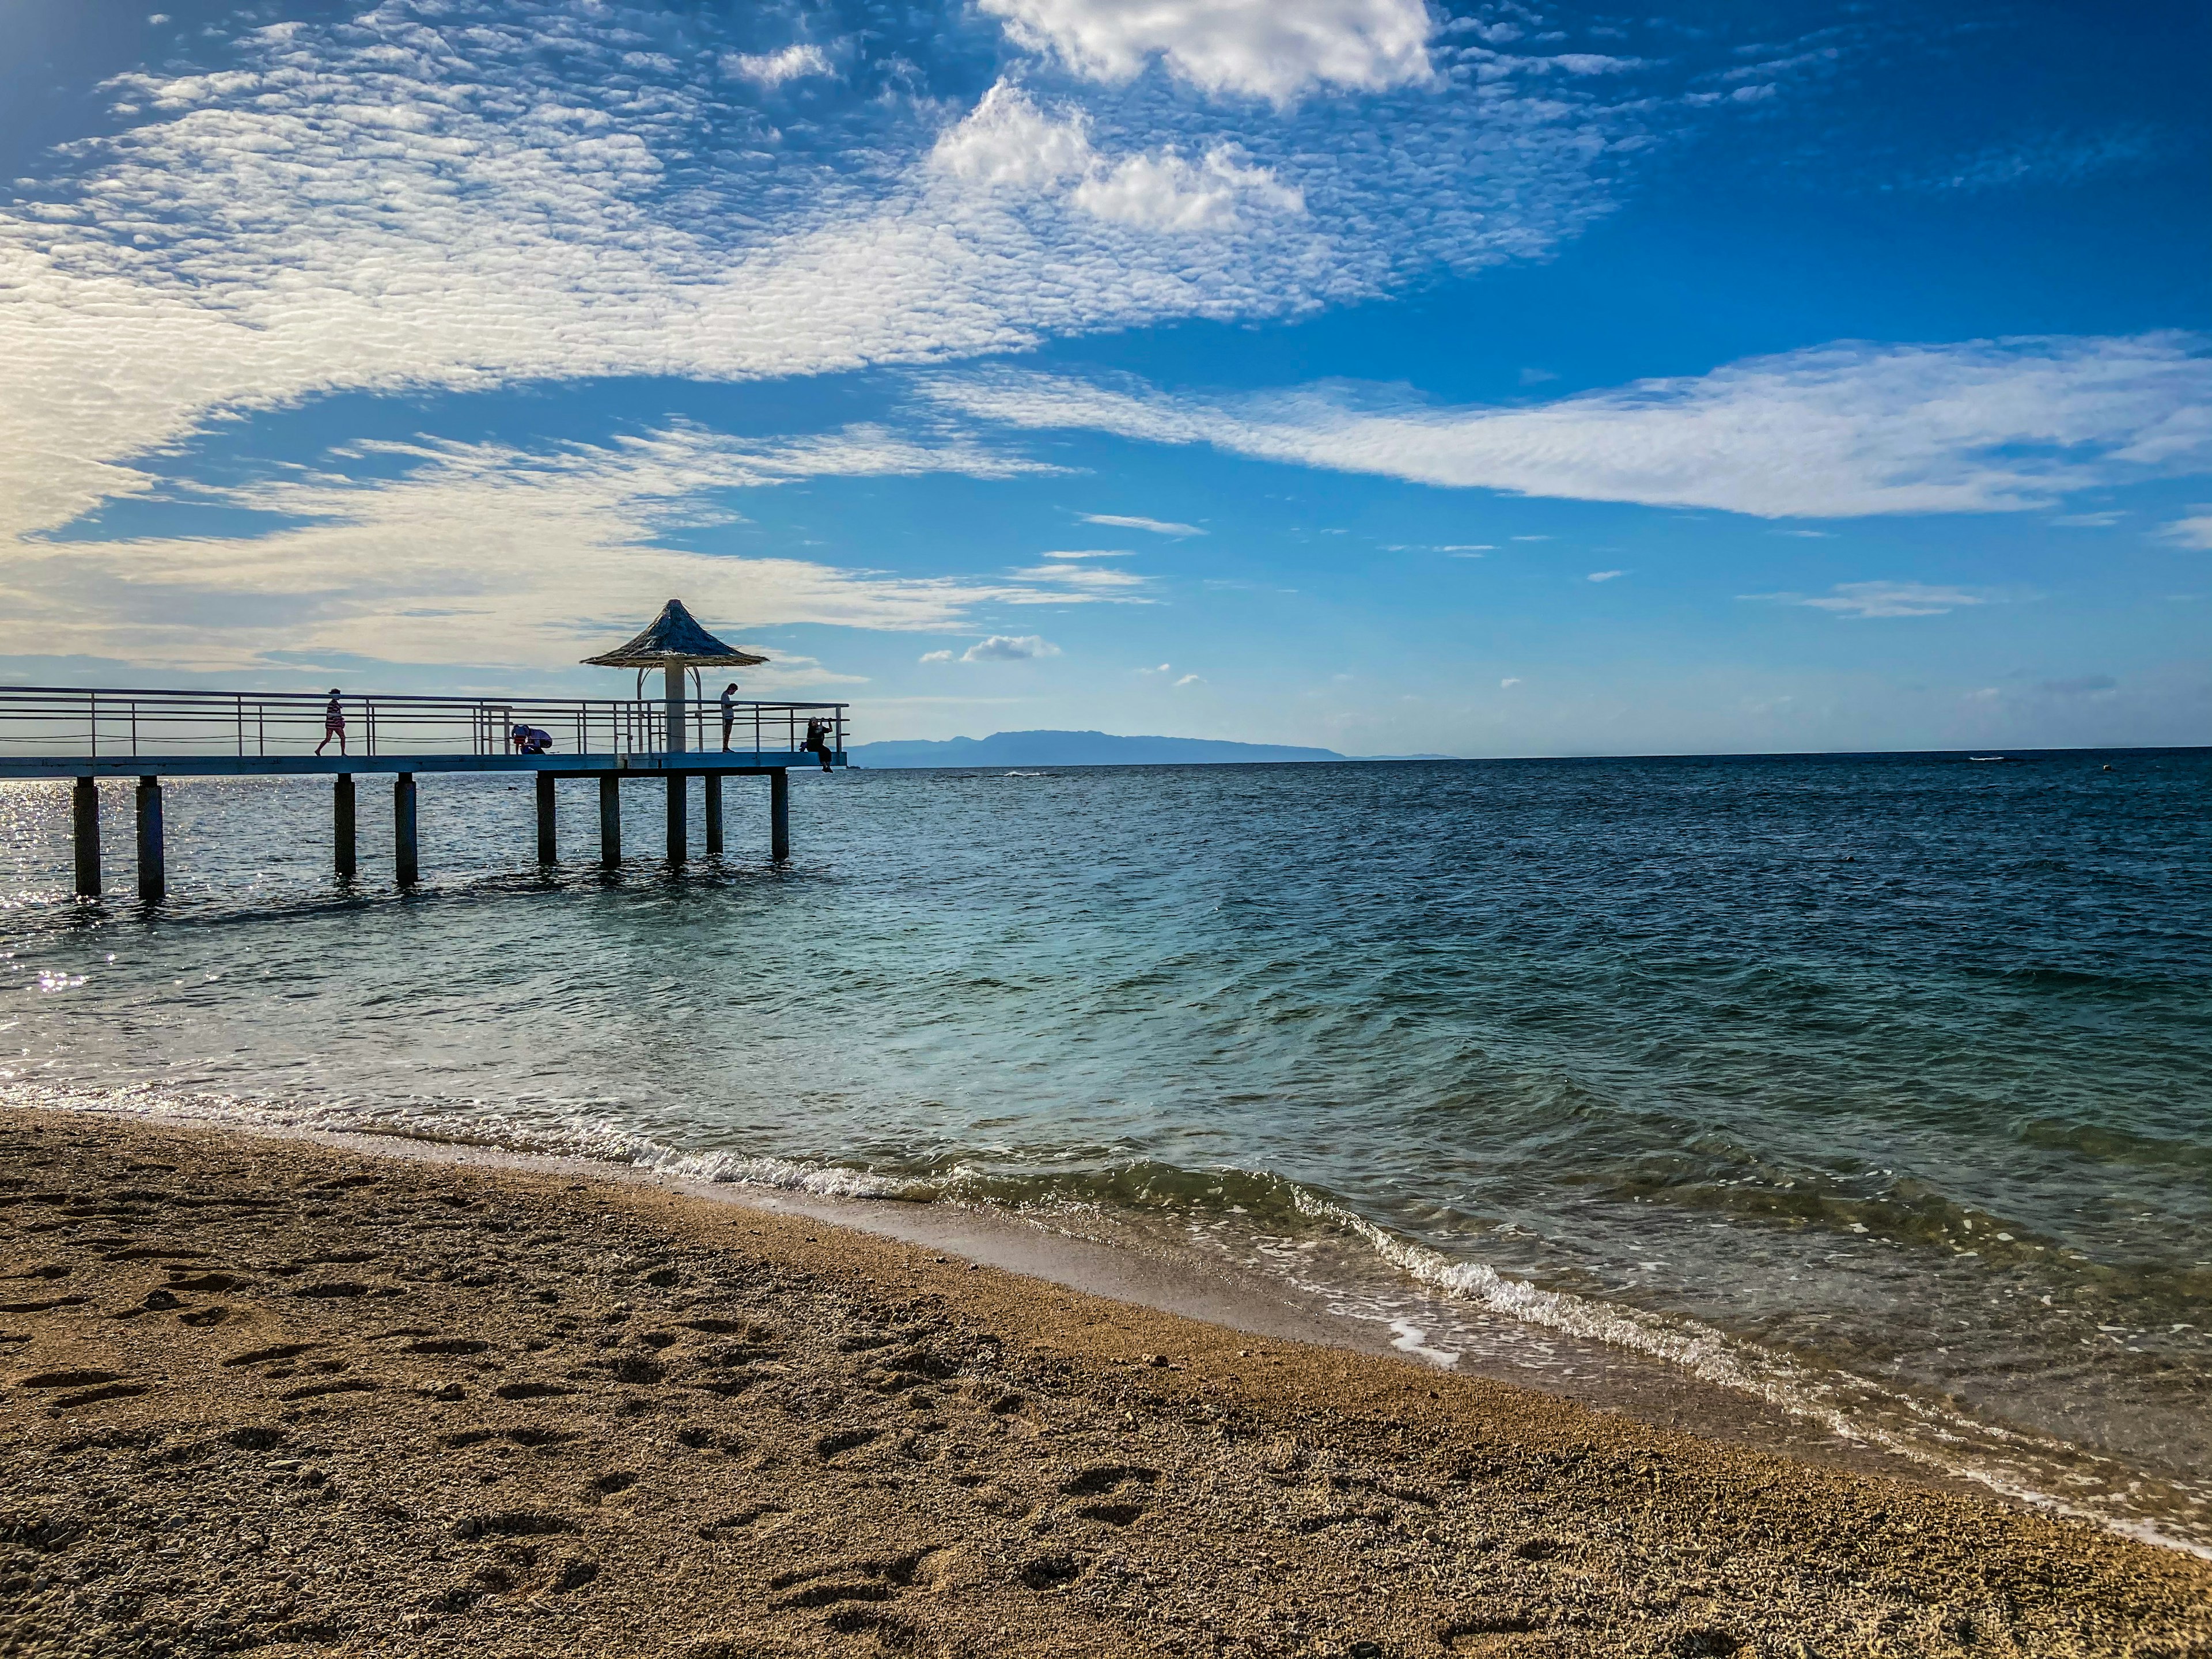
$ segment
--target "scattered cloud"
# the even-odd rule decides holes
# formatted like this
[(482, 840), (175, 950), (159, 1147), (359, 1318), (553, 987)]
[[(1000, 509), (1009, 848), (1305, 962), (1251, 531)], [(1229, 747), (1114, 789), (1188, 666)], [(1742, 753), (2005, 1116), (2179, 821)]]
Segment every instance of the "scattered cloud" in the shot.
[(1135, 671), (1139, 674), (1146, 676), (1164, 676), (1172, 672), (1171, 665), (1164, 662), (1155, 666), (1141, 667)]
[(1054, 55), (1077, 75), (1109, 82), (1129, 82), (1156, 56), (1177, 77), (1206, 92), (1242, 94), (1285, 103), (1316, 86), (1374, 90), (1429, 78), (1431, 72), (1426, 46), (1432, 22), (1423, 0), (1214, 0), (1210, 3), (1131, 4), (1126, 0), (980, 0), (984, 11), (1003, 18), (1008, 36), (1026, 50)]
[(917, 660), (923, 664), (938, 663), (949, 663), (954, 660), (955, 654), (951, 649), (939, 649), (922, 653)]
[(1179, 537), (1202, 536), (1209, 532), (1196, 526), (1133, 515), (1084, 514), (1082, 521), (1112, 527), (1139, 529), (1163, 535)]
[(1060, 647), (1036, 635), (993, 635), (970, 646), (961, 656), (960, 661), (970, 663), (994, 661), (1024, 661), (1061, 655)]
[(2169, 332), (2125, 337), (2039, 337), (1917, 347), (1845, 343), (1731, 365), (1701, 376), (1645, 381), (1533, 406), (1462, 409), (1358, 407), (1340, 389), (1315, 389), (1226, 401), (1171, 398), (1133, 383), (1107, 385), (1010, 370), (934, 380), (933, 395), (981, 417), (1030, 428), (1093, 428), (1153, 442), (1202, 443), (1273, 461), (1532, 495), (1705, 507), (1776, 519), (2045, 508), (2072, 490), (2212, 469), (2212, 343), (2199, 336)]
[(833, 76), (835, 69), (822, 50), (811, 45), (793, 45), (773, 53), (726, 53), (720, 61), (725, 73), (771, 89), (796, 78)]
[(2122, 510), (2105, 510), (2055, 516), (2051, 521), (2056, 526), (2075, 528), (2103, 528), (2113, 526), (2128, 515)]
[(1833, 538), (1834, 532), (1806, 528), (1784, 528), (1773, 532), (1780, 535), (1808, 539), (1822, 539)]
[(1601, 583), (1612, 580), (1625, 575), (1627, 572), (1620, 568), (1590, 573), (1584, 580), (1592, 583)]
[(1203, 684), (1207, 683), (1200, 676), (1194, 673), (1188, 673), (1175, 681), (1175, 684), (1177, 689), (1197, 684)]
[(2191, 514), (2165, 526), (2160, 533), (2163, 538), (2185, 547), (2212, 550), (2212, 506), (2192, 507)]
[(1517, 677), (1509, 677), (1500, 679), (1499, 685), (1501, 690), (1508, 690), (1523, 684), (1522, 678)]
[(1147, 578), (1119, 569), (1068, 564), (1048, 564), (1012, 571), (1015, 580), (1028, 582), (1054, 584), (1078, 588), (1100, 590), (1134, 588), (1146, 585)]
[(1518, 383), (1524, 387), (1540, 385), (1558, 380), (1560, 376), (1555, 372), (1534, 367), (1524, 367), (1518, 373)]
[[(143, 666), (211, 670), (262, 666), (278, 651), (476, 667), (574, 662), (584, 641), (635, 630), (640, 592), (678, 593), (712, 626), (741, 629), (804, 622), (884, 629), (945, 629), (982, 605), (1029, 602), (1045, 591), (1031, 584), (902, 578), (799, 559), (698, 553), (667, 545), (675, 535), (743, 522), (728, 494), (818, 477), (951, 471), (1002, 477), (1030, 468), (958, 441), (932, 448), (868, 426), (798, 441), (742, 441), (685, 423), (602, 443), (532, 448), (431, 440), (356, 444), (325, 457), (320, 465), (222, 489), (193, 488), (189, 501), (244, 513), (276, 527), (247, 535), (76, 536), (64, 541), (22, 540), (0, 564), (0, 653), (119, 656)], [(1054, 588), (1058, 603), (1084, 596)], [(773, 680), (773, 665), (748, 683)]]
[(1201, 161), (1194, 163), (1171, 150), (1129, 157), (1109, 169), (1095, 172), (1075, 188), (1069, 198), (1073, 205), (1097, 217), (1152, 230), (1169, 232), (1218, 231), (1241, 225), (1240, 206), (1251, 205), (1272, 213), (1301, 215), (1305, 211), (1303, 192), (1280, 183), (1273, 170), (1244, 164), (1236, 146), (1224, 144), (1208, 150)]
[(1510, 539), (1516, 543), (1534, 543), (1548, 541), (1555, 538), (1548, 534), (1525, 534), (1513, 536)]
[(1135, 556), (1131, 550), (1094, 549), (1091, 550), (1064, 550), (1042, 552), (1036, 556), (1054, 562), (1100, 558), (1113, 558)]
[(1838, 584), (1826, 595), (1811, 596), (1785, 592), (1739, 595), (1744, 599), (1764, 600), (1824, 610), (1847, 620), (1942, 615), (1957, 608), (1977, 606), (1994, 602), (1998, 596), (1960, 587), (1932, 586), (1917, 582), (1876, 580)]
[(2039, 682), (2034, 688), (2038, 692), (2061, 696), (2079, 696), (2114, 690), (2119, 683), (2112, 677), (2105, 673), (2087, 676)]

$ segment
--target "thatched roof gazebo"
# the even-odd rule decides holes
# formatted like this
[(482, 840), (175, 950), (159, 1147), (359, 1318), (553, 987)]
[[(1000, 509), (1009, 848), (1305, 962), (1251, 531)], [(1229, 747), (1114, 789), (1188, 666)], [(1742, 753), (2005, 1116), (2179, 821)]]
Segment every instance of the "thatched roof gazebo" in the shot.
[(768, 658), (729, 646), (706, 630), (679, 600), (671, 599), (646, 630), (617, 649), (583, 659), (586, 665), (638, 670), (638, 694), (641, 697), (645, 672), (655, 668), (664, 671), (668, 750), (679, 751), (685, 748), (684, 711), (684, 675), (707, 665), (747, 667), (764, 664)]

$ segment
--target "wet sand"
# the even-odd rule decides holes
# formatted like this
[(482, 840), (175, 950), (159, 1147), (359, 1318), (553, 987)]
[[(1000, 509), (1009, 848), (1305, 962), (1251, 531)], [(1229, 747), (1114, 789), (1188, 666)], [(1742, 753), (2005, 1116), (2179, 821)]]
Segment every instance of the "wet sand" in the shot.
[(2165, 1655), (2212, 1654), (2212, 1564), (1971, 1495), (1729, 1444), (1490, 1380), (1183, 1319), (788, 1213), (588, 1175), (396, 1160), (345, 1148), (64, 1113), (0, 1112), (1, 1655), (163, 1654), (807, 1655)]

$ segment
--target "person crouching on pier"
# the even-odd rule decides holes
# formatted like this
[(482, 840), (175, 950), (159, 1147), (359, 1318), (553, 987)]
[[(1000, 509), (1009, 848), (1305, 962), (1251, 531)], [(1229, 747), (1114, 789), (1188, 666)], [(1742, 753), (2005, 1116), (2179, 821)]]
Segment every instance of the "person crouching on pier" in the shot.
[(334, 737), (339, 741), (342, 756), (347, 753), (346, 726), (341, 702), (341, 693), (339, 688), (331, 688), (325, 710), (325, 735), (314, 751), (315, 756), (321, 756), (329, 741)]

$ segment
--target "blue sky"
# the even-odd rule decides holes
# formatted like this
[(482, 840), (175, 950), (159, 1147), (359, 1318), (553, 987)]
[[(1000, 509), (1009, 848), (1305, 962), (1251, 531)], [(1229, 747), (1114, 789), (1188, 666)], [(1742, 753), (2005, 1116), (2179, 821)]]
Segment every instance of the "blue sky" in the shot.
[(632, 629), (669, 595), (774, 659), (750, 691), (851, 700), (864, 738), (1066, 726), (1474, 755), (2212, 742), (2212, 124), (2200, 88), (2212, 27), (2202, 7), (1732, 5), (1650, 11), (1387, 0), (991, 0), (942, 7), (517, 3), (137, 7), (5, 0), (0, 130), (0, 675), (33, 681), (622, 691), (574, 659)]

